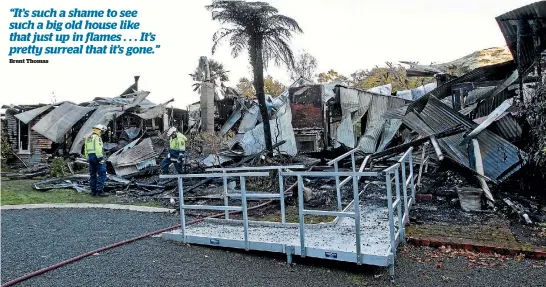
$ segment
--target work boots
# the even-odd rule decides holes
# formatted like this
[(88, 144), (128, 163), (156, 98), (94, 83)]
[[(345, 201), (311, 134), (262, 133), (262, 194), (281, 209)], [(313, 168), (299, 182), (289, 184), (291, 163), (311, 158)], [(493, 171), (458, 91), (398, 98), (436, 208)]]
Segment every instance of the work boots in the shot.
[(96, 195), (97, 197), (97, 191), (94, 189), (92, 189), (91, 192), (91, 196), (95, 197)]
[(101, 191), (97, 191), (97, 196), (102, 197), (107, 197), (107, 196), (104, 192), (103, 190), (99, 190)]

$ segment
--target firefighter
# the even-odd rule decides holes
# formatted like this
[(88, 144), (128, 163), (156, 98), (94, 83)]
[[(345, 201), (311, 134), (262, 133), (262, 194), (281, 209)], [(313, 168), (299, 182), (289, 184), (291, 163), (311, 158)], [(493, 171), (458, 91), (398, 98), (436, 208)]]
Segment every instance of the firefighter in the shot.
[(169, 152), (167, 156), (161, 163), (161, 168), (164, 174), (168, 174), (169, 167), (171, 163), (173, 163), (178, 174), (183, 174), (183, 167), (185, 159), (185, 149), (187, 138), (174, 127), (171, 127), (167, 132), (167, 136), (170, 140)]
[(89, 164), (90, 180), (91, 196), (104, 196), (104, 185), (106, 178), (106, 166), (105, 161), (103, 157), (103, 144), (101, 134), (106, 131), (106, 126), (99, 124), (94, 126), (92, 130), (92, 134), (85, 140), (84, 152)]

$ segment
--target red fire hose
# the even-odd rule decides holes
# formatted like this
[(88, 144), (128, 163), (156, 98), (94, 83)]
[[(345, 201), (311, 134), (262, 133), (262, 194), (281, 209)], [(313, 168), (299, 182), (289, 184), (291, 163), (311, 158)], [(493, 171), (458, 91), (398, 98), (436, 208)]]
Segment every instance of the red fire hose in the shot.
[[(50, 266), (27, 274), (23, 276), (3, 284), (1, 287), (11, 286), (31, 278), (42, 274), (68, 264), (75, 262), (79, 260), (97, 253), (105, 251), (111, 249), (154, 235), (175, 229), (180, 227), (182, 225), (178, 224), (170, 227), (155, 231), (136, 237), (122, 241), (85, 253), (72, 258)], [(201, 222), (208, 218), (216, 218), (221, 217), (225, 215), (225, 213), (220, 213), (210, 216), (193, 220), (185, 223), (189, 225)], [(274, 201), (271, 200), (247, 209), (251, 210), (262, 207)], [(240, 213), (240, 211), (233, 211), (228, 214), (235, 214)]]

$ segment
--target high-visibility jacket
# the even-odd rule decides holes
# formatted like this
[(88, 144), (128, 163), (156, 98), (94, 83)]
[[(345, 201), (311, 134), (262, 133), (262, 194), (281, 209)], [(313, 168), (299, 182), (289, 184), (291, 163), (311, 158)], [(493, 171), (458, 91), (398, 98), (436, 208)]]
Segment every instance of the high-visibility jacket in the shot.
[(171, 139), (170, 142), (170, 148), (171, 150), (180, 151), (185, 151), (185, 148), (187, 139), (182, 133), (178, 132), (176, 133), (176, 137)]
[(97, 158), (99, 158), (103, 157), (103, 143), (101, 138), (98, 134), (94, 133), (86, 139), (84, 148), (85, 156), (88, 160), (89, 158), (89, 154), (95, 154)]

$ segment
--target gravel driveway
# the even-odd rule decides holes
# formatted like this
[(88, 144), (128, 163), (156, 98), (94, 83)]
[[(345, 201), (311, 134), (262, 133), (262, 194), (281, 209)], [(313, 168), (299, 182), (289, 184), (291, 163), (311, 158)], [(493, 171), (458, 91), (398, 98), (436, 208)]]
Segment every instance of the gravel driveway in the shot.
[[(385, 269), (309, 259), (296, 259), (296, 265), (287, 266), (283, 255), (258, 253), (183, 245), (154, 238), (148, 238), (89, 257), (23, 282), (17, 286), (389, 286), (390, 281)], [(65, 209), (61, 210), (18, 210), (2, 211), (2, 283), (6, 282), (30, 272), (97, 248), (119, 241), (178, 223), (178, 219), (175, 215), (143, 213), (127, 211)], [(469, 256), (461, 256), (426, 248), (404, 248), (397, 260), (397, 278), (396, 285), (401, 286), (507, 286), (546, 286), (546, 269), (544, 261), (518, 260), (511, 258), (497, 257), (482, 259)], [(473, 262), (489, 262), (486, 264), (473, 266)]]

